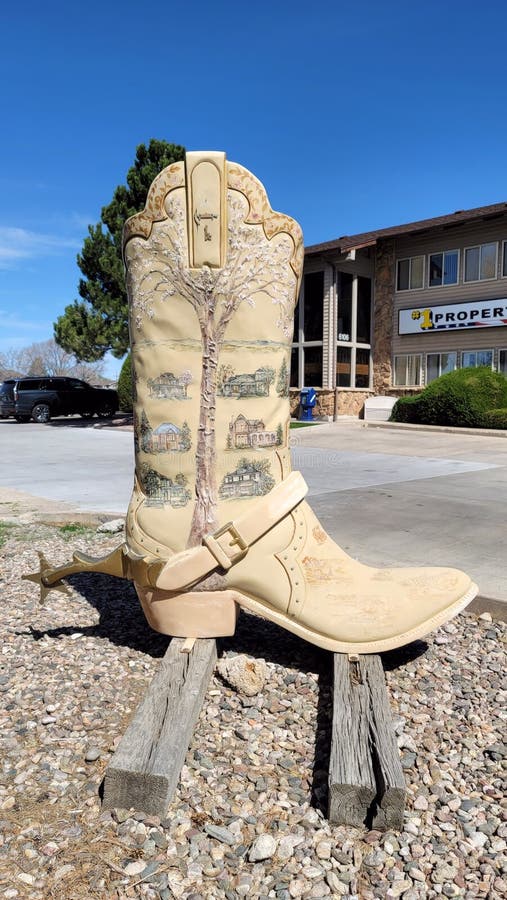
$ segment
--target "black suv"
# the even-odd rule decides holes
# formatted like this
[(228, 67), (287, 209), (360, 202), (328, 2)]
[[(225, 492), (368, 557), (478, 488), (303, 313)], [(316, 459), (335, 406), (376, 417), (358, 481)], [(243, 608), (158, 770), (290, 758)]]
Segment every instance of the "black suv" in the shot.
[(13, 391), (16, 380), (11, 378), (12, 379), (7, 379), (0, 384), (0, 418), (8, 418), (15, 415), (15, 403)]
[(115, 390), (95, 388), (76, 378), (39, 376), (15, 379), (4, 382), (0, 391), (0, 416), (14, 415), (18, 422), (27, 422), (30, 418), (39, 423), (46, 423), (54, 416), (78, 414), (84, 417), (90, 417), (96, 414), (101, 417), (108, 417), (114, 414), (118, 407), (118, 396)]

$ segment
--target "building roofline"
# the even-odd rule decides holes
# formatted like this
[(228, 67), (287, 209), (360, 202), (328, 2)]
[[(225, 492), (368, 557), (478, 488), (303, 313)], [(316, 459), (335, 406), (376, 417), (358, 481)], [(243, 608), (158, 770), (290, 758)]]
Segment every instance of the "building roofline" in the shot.
[(494, 218), (503, 214), (507, 214), (507, 201), (491, 205), (479, 207), (467, 210), (459, 210), (450, 214), (356, 234), (352, 235), (345, 235), (333, 240), (305, 247), (305, 255), (316, 255), (331, 251), (337, 251), (342, 253), (375, 245), (381, 239), (429, 230), (435, 228), (464, 224), (472, 220)]

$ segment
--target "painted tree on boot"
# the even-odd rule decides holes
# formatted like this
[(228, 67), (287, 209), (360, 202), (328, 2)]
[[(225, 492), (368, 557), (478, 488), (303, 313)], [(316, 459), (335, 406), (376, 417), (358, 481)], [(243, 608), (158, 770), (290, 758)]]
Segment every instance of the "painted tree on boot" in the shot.
[[(199, 544), (203, 536), (217, 525), (218, 488), (216, 472), (216, 438), (215, 419), (219, 354), (229, 325), (242, 304), (256, 307), (251, 285), (255, 286), (255, 296), (263, 295), (278, 308), (279, 315), (277, 324), (284, 338), (290, 337), (292, 332), (295, 280), (290, 264), (294, 249), (290, 242), (270, 245), (262, 228), (245, 224), (245, 207), (239, 200), (228, 196), (228, 233), (225, 264), (219, 269), (204, 265), (200, 268), (189, 268), (186, 264), (186, 215), (178, 196), (168, 203), (168, 215), (172, 225), (159, 236), (152, 234), (149, 242), (142, 242), (130, 258), (127, 273), (127, 287), (131, 301), (131, 319), (134, 330), (142, 331), (146, 316), (153, 319), (155, 302), (170, 303), (176, 298), (190, 304), (199, 323), (202, 345), (202, 370), (200, 392), (200, 409), (196, 451), (196, 496), (188, 546)], [(269, 369), (269, 382), (274, 380), (274, 369)], [(179, 315), (176, 305), (172, 314)]]

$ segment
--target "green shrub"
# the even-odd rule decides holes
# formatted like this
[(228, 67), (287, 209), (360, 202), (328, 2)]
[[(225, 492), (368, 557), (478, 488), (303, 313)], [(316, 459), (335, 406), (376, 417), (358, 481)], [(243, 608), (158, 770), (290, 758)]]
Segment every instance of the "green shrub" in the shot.
[(490, 409), (485, 415), (484, 420), (484, 427), (498, 429), (503, 429), (507, 430), (507, 408)]
[(391, 421), (467, 427), (483, 427), (486, 415), (490, 410), (507, 407), (507, 378), (502, 374), (493, 372), (489, 367), (462, 368), (442, 376), (432, 382), (417, 396), (399, 398), (392, 410)]
[(131, 362), (131, 356), (129, 352), (122, 366), (118, 381), (118, 387), (119, 407), (122, 412), (132, 413), (133, 407), (133, 386)]
[(398, 399), (391, 412), (390, 421), (413, 423), (420, 420), (417, 417), (417, 407), (421, 394), (403, 397)]

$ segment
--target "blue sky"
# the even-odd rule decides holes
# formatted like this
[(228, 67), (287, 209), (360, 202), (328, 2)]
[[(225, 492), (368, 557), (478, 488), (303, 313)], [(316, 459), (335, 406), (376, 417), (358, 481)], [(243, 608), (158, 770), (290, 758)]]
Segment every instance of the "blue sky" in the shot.
[[(89, 0), (86, 4), (22, 1), (4, 6), (0, 21), (0, 109), (2, 128), (0, 183), (0, 351), (52, 337), (52, 322), (77, 295), (79, 272), (75, 259), (90, 223), (95, 223), (134, 159), (136, 145), (156, 136), (191, 149), (219, 149), (251, 170), (266, 184), (272, 207), (294, 216), (302, 224), (307, 244), (355, 232), (506, 200), (507, 6), (502, 0), (422, 2), (364, 0), (360, 3), (271, 0), (176, 3), (153, 0), (148, 4)], [(107, 372), (113, 376), (120, 364), (109, 360)]]

